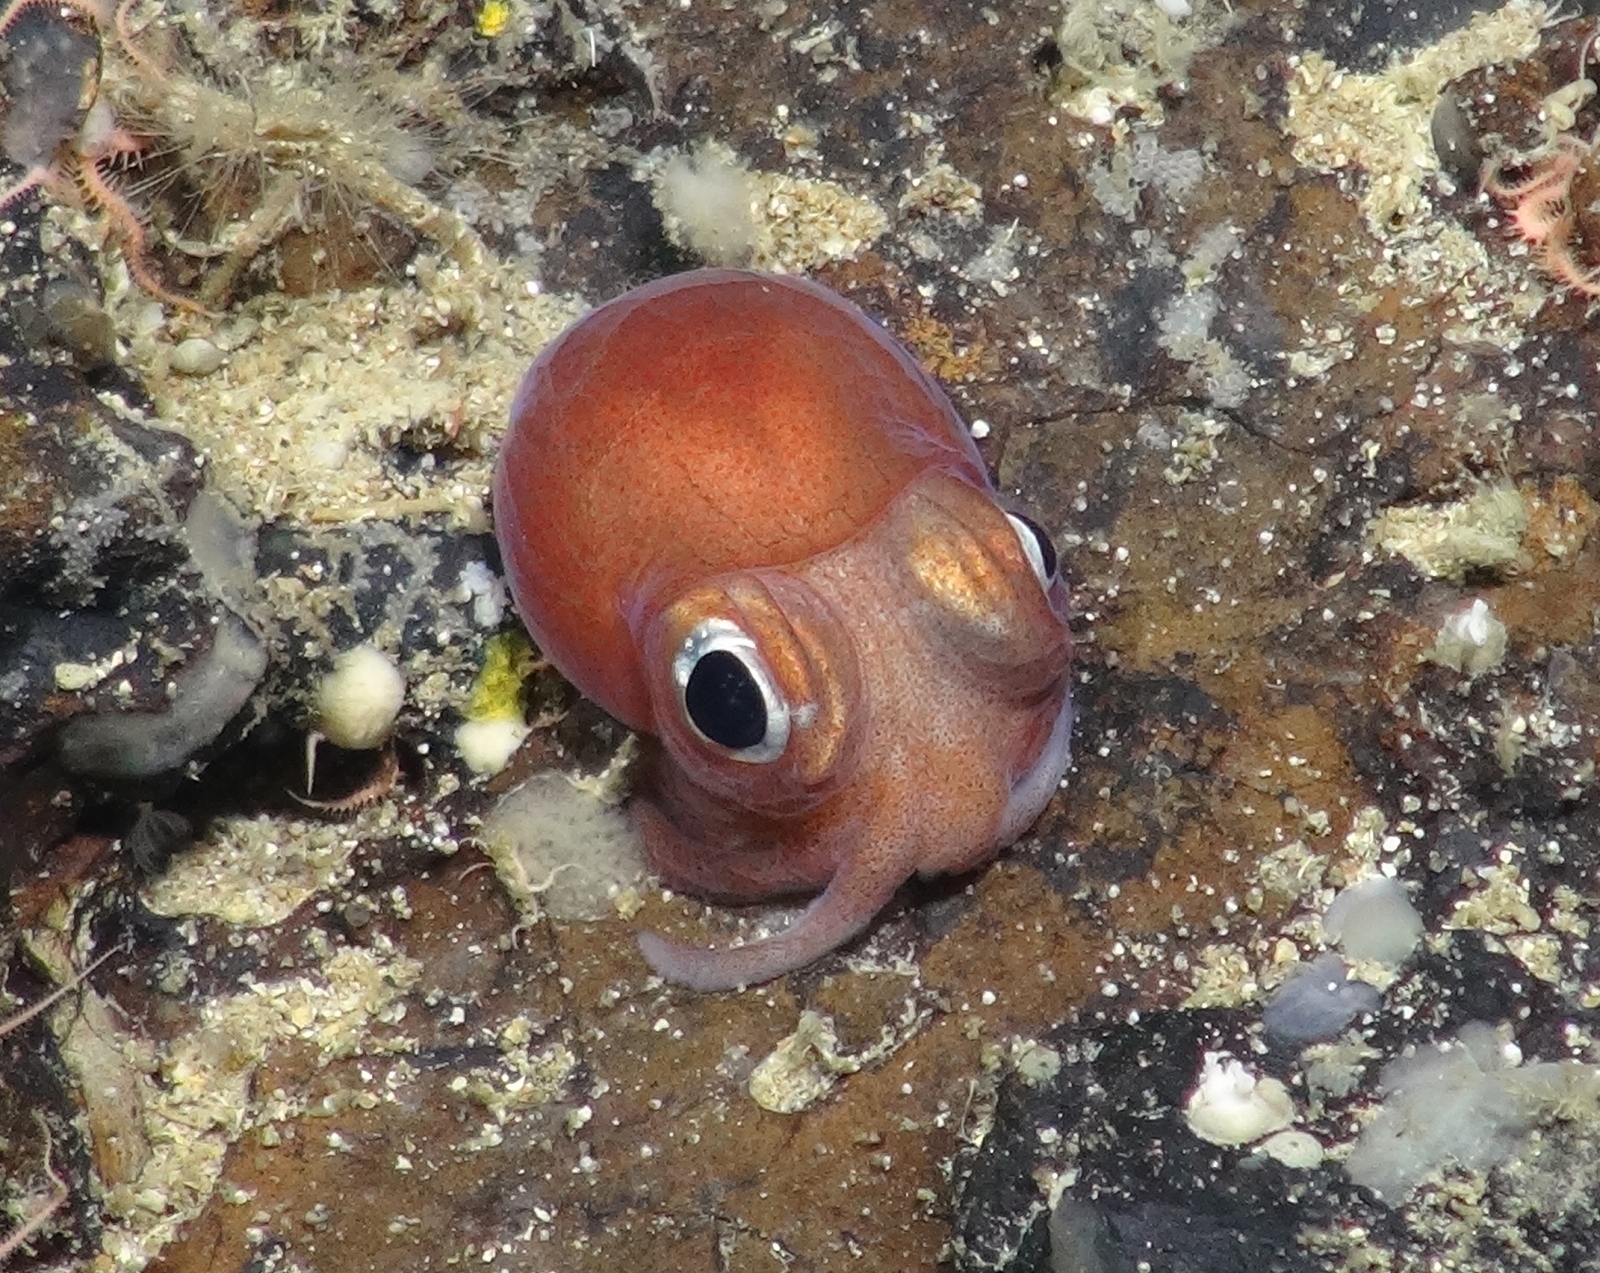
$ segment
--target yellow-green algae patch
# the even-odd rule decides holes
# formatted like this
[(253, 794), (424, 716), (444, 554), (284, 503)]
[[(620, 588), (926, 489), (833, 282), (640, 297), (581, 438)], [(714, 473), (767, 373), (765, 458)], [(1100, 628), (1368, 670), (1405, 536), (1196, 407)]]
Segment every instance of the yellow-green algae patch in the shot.
[(455, 731), (452, 738), (462, 759), (475, 774), (488, 775), (501, 771), (532, 728), (525, 719), (524, 682), (539, 662), (537, 653), (523, 632), (512, 630), (492, 635), (483, 645), (480, 664), (463, 712), (464, 721)]
[(512, 630), (491, 636), (483, 645), (479, 671), (473, 683), (463, 715), (469, 721), (489, 719), (522, 719), (524, 714), (524, 683), (539, 663), (539, 657), (527, 636), (520, 631)]

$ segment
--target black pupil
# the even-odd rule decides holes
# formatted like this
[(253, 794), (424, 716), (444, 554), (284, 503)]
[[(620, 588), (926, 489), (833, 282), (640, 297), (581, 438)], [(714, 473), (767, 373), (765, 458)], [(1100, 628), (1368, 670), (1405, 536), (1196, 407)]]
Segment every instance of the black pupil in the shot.
[(699, 659), (688, 677), (684, 692), (685, 704), (689, 717), (705, 737), (731, 750), (739, 750), (755, 746), (764, 739), (767, 729), (766, 706), (758, 686), (745, 664), (737, 655), (725, 650), (711, 650)]
[(1050, 537), (1041, 526), (1030, 518), (1021, 514), (1014, 514), (1031, 531), (1038, 545), (1044, 569), (1044, 574), (1047, 579), (1054, 579), (1058, 568), (1058, 560), (1056, 550)]

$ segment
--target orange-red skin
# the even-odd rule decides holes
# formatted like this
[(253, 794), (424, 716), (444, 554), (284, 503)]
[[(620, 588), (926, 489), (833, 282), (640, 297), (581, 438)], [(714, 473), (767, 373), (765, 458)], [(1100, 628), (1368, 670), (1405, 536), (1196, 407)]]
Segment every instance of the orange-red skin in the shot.
[[(672, 593), (686, 580), (712, 577), (740, 567), (785, 565), (814, 556), (850, 538), (930, 463), (975, 484), (989, 484), (979, 455), (946, 396), (896, 341), (830, 292), (805, 280), (721, 269), (674, 275), (635, 289), (586, 316), (540, 355), (518, 388), (496, 478), (495, 508), (518, 510), (516, 523), (496, 522), (516, 606), (543, 651), (583, 693), (633, 729), (656, 734), (627, 616), (650, 593)], [(805, 325), (790, 322), (798, 305)], [(560, 404), (542, 416), (539, 404)]]
[[(652, 862), (667, 883), (705, 895), (753, 898), (834, 884), (810, 942), (796, 940), (793, 958), (815, 958), (822, 928), (838, 940), (859, 930), (906, 876), (919, 869), (961, 869), (991, 856), (1006, 794), (1048, 746), (1064, 768), (1068, 702), (1065, 592), (1005, 582), (1025, 566), (968, 432), (940, 388), (884, 330), (835, 294), (805, 280), (705, 269), (637, 288), (580, 320), (534, 361), (515, 399), (495, 479), (495, 522), (514, 602), (542, 650), (582, 692), (648, 739), (637, 815)], [(837, 652), (818, 673), (850, 707), (848, 739), (828, 773), (781, 774), (707, 754), (673, 715), (659, 651), (664, 612), (698, 588), (736, 588), (741, 580), (807, 608), (813, 595)], [(949, 519), (974, 527), (1010, 618), (999, 655), (985, 645), (976, 662), (1001, 662), (989, 694), (983, 668), (957, 679), (957, 693), (941, 695), (955, 713), (971, 681), (972, 702), (954, 724), (941, 720), (930, 736), (945, 741), (967, 716), (975, 721), (971, 749), (1004, 753), (966, 797), (965, 757), (931, 757), (926, 769), (946, 790), (923, 805), (953, 829), (957, 843), (919, 855), (910, 830), (920, 793), (908, 791), (904, 756), (876, 762), (903, 734), (884, 713), (916, 714), (917, 684), (904, 684), (903, 669), (926, 663), (933, 679), (950, 642), (921, 633), (923, 600), (913, 587), (893, 614), (874, 613), (877, 572), (887, 597), (897, 596), (901, 542)], [(750, 947), (695, 953), (647, 937), (646, 952), (666, 975), (707, 989), (761, 979), (791, 967), (774, 948), (763, 964)], [(893, 841), (872, 870), (858, 862)]]

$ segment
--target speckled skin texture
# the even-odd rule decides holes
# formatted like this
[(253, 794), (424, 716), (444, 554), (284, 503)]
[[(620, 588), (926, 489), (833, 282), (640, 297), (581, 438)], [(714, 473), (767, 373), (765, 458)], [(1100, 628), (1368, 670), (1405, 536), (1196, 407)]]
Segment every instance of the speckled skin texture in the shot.
[[(848, 302), (805, 280), (710, 269), (670, 278), (632, 291), (581, 320), (538, 358), (519, 389), (495, 479), (496, 527), (516, 605), (542, 649), (584, 693), (647, 738), (634, 811), (653, 867), (669, 886), (716, 899), (749, 900), (824, 890), (789, 930), (765, 940), (714, 952), (641, 937), (645, 957), (661, 975), (705, 991), (765, 980), (806, 964), (860, 932), (909, 876), (972, 869), (1026, 829), (1053, 792), (1068, 762), (1070, 641), (1063, 584), (1037, 579), (964, 427), (941, 390), (892, 339)], [(688, 633), (709, 618), (729, 619), (751, 635), (793, 715), (788, 743), (777, 759), (758, 764), (729, 755), (685, 721), (670, 666)]]

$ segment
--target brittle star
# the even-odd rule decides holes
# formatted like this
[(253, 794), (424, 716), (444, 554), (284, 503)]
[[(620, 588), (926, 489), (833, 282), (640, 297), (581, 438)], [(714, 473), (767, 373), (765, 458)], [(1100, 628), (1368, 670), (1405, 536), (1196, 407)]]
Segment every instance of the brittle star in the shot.
[[(1600, 296), (1600, 265), (1586, 269), (1575, 255), (1572, 239), (1578, 227), (1578, 212), (1571, 197), (1574, 181), (1595, 153), (1595, 145), (1566, 132), (1555, 139), (1555, 151), (1533, 160), (1509, 160), (1498, 158), (1485, 161), (1479, 187), (1506, 207), (1517, 234), (1535, 250), (1542, 266), (1562, 284), (1588, 296)], [(1583, 81), (1600, 33), (1591, 34), (1580, 49), (1576, 83)]]
[[(8, 150), (14, 155), (23, 147), (31, 157), (22, 176), (0, 191), (0, 211), (35, 190), (45, 191), (64, 204), (98, 209), (108, 217), (112, 233), (120, 243), (129, 274), (143, 290), (164, 303), (198, 313), (209, 313), (200, 303), (170, 290), (157, 279), (149, 259), (149, 240), (145, 226), (131, 204), (114, 188), (109, 175), (113, 163), (144, 151), (145, 143), (118, 125), (108, 105), (98, 95), (98, 65), (93, 99), (75, 128), (60, 135), (8, 139)], [(0, 40), (12, 31), (23, 14), (32, 9), (64, 10), (84, 18), (99, 36), (107, 23), (101, 8), (90, 0), (13, 0), (0, 11)], [(125, 55), (146, 74), (159, 75), (159, 69), (137, 48), (129, 17), (137, 0), (121, 0), (111, 22)], [(13, 101), (12, 117), (21, 113)], [(38, 82), (47, 83), (49, 76), (37, 76)]]

